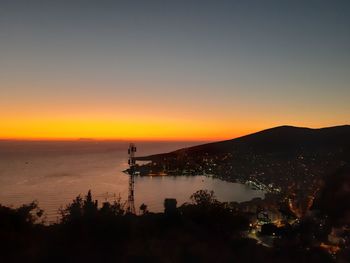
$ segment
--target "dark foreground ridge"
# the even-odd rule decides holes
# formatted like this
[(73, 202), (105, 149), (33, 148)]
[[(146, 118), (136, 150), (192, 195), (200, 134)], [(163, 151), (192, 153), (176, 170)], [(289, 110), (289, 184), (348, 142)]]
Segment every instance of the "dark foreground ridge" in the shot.
[[(260, 207), (266, 205), (263, 200), (259, 199), (243, 203), (222, 203), (216, 200), (213, 192), (201, 190), (191, 195), (191, 202), (178, 207), (175, 199), (164, 199), (164, 213), (149, 213), (145, 204), (141, 205), (139, 216), (125, 213), (121, 200), (110, 203), (106, 202), (100, 206), (94, 201), (90, 191), (84, 198), (78, 197), (61, 212), (61, 219), (59, 223), (51, 225), (39, 223), (43, 213), (34, 202), (16, 209), (0, 206), (0, 239), (1, 245), (0, 262), (263, 262), (350, 262), (349, 233), (349, 222), (345, 223), (350, 211), (349, 206), (343, 203), (341, 214), (327, 204), (329, 196), (340, 187), (339, 182), (324, 191), (316, 213), (298, 219), (286, 208), (280, 207), (283, 217), (278, 224), (268, 221)], [(349, 186), (349, 170), (344, 170), (337, 177), (340, 181), (346, 177)], [(349, 192), (343, 192), (337, 195), (338, 201), (350, 197)], [(251, 212), (251, 207), (255, 207), (255, 213)], [(334, 228), (339, 230), (335, 235)], [(345, 221), (338, 221), (339, 217)]]

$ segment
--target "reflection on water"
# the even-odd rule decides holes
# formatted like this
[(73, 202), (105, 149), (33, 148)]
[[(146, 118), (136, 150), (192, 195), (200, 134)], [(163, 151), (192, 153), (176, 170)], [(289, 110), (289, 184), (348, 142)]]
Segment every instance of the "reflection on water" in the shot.
[(142, 200), (148, 199), (146, 204), (153, 210), (158, 211), (163, 211), (163, 200), (166, 198), (176, 198), (179, 204), (189, 201), (189, 197), (197, 190), (204, 189), (213, 190), (218, 200), (223, 201), (236, 201), (240, 202), (249, 200), (255, 197), (264, 197), (264, 193), (261, 191), (257, 191), (253, 190), (247, 186), (242, 184), (226, 182), (221, 180), (203, 176), (166, 176), (162, 177), (138, 177), (135, 184), (135, 190), (136, 194), (135, 199), (137, 208)]
[[(120, 196), (123, 200), (127, 200), (128, 176), (121, 171), (127, 169), (127, 142), (96, 142), (92, 141), (86, 142), (81, 141), (73, 142), (26, 142), (0, 141), (0, 204), (9, 205), (17, 206), (37, 199), (41, 208), (45, 209), (48, 220), (55, 221), (59, 207), (64, 206), (79, 194), (85, 194), (90, 188), (95, 198), (101, 201), (107, 200), (112, 201)], [(201, 176), (189, 177), (183, 177), (137, 177), (135, 183), (135, 203), (137, 211), (141, 203), (147, 204), (150, 211), (162, 211), (164, 198), (170, 197), (178, 199), (178, 204), (188, 201), (191, 194), (197, 190), (202, 189), (213, 190), (220, 201), (241, 201), (248, 200), (254, 197), (264, 197), (262, 192), (251, 190), (246, 186)], [(144, 155), (169, 151), (197, 144), (188, 142), (139, 142), (138, 147), (138, 155)]]

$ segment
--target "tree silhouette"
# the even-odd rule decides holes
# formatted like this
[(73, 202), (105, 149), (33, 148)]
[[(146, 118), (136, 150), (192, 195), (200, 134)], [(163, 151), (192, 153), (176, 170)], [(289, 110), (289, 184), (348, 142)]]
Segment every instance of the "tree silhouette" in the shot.
[(143, 215), (147, 213), (148, 213), (147, 206), (146, 204), (142, 203), (140, 206), (140, 210), (141, 210)]
[(218, 203), (218, 202), (214, 194), (214, 191), (204, 190), (200, 190), (192, 194), (190, 198), (194, 204), (201, 206), (207, 206), (213, 204)]

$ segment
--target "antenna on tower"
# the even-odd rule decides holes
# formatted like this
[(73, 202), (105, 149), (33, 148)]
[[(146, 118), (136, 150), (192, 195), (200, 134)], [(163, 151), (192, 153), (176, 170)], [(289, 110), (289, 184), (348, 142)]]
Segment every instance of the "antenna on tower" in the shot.
[(127, 212), (130, 213), (135, 214), (134, 195), (134, 185), (135, 167), (136, 163), (135, 158), (136, 147), (135, 144), (131, 143), (130, 144), (128, 150), (129, 160), (128, 158), (129, 170), (129, 188), (128, 193)]

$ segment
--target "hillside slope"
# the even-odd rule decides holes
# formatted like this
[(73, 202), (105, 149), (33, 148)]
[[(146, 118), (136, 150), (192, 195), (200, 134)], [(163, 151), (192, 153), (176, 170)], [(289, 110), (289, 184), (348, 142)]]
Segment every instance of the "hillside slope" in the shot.
[(245, 151), (254, 151), (257, 153), (294, 153), (301, 150), (311, 151), (312, 150), (316, 151), (320, 150), (322, 151), (340, 148), (344, 150), (348, 150), (350, 146), (350, 125), (346, 125), (342, 126), (338, 126), (318, 129), (302, 128), (290, 126), (282, 126), (269, 129), (234, 139), (200, 145), (182, 149), (169, 153), (154, 155), (143, 158), (151, 160), (161, 158), (168, 155), (170, 156), (186, 154), (188, 155), (197, 154), (220, 154), (234, 152), (238, 150)]
[(168, 153), (138, 158), (142, 160), (152, 160), (149, 164), (139, 167), (141, 174), (162, 175), (187, 175), (210, 174), (223, 180), (234, 181), (251, 184), (255, 187), (271, 193), (277, 193), (280, 200), (284, 200), (294, 214), (303, 217), (312, 205), (314, 199), (325, 191), (325, 185), (330, 184), (336, 171), (350, 164), (350, 125), (341, 126), (318, 129), (301, 128), (289, 126), (282, 126), (266, 130), (231, 140), (211, 143), (183, 149)]

